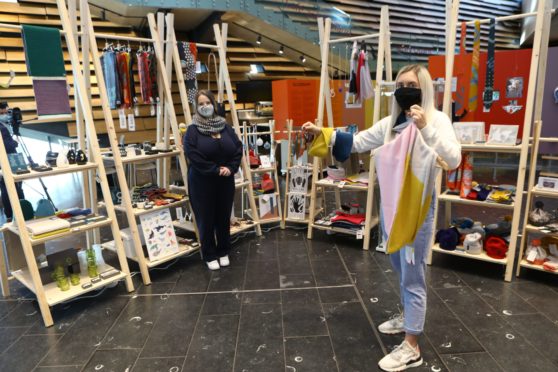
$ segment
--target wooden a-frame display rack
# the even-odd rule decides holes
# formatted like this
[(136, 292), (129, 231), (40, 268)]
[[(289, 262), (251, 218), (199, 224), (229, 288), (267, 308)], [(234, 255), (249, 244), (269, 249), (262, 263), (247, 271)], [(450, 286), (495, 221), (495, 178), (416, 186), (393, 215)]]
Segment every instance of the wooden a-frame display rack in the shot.
[[(45, 326), (53, 326), (53, 321), (50, 306), (68, 301), (85, 293), (102, 288), (108, 284), (125, 279), (126, 288), (130, 293), (134, 289), (129, 270), (113, 205), (96, 133), (91, 106), (83, 72), (80, 65), (76, 36), (72, 26), (66, 5), (65, 0), (57, 0), (58, 7), (63, 30), (61, 34), (65, 35), (67, 48), (71, 61), (76, 101), (83, 116), (85, 131), (79, 131), (79, 140), (88, 146), (90, 157), (89, 162), (84, 165), (71, 165), (65, 168), (56, 168), (50, 171), (42, 172), (32, 171), (26, 174), (16, 175), (12, 172), (2, 139), (0, 137), (0, 163), (8, 192), (10, 200), (18, 201), (15, 182), (24, 180), (92, 170), (97, 170), (102, 192), (106, 202), (107, 220), (72, 228), (68, 231), (38, 239), (33, 238), (28, 231), (21, 207), (18, 202), (12, 203), (15, 222), (6, 227), (12, 232), (18, 235), (20, 240), (27, 267), (13, 272), (12, 275), (36, 295), (39, 306)], [(67, 291), (61, 291), (55, 283), (43, 284), (41, 280), (33, 246), (52, 240), (61, 238), (99, 228), (105, 226), (110, 226), (116, 242), (115, 249), (120, 266), (120, 270), (116, 269), (117, 275), (104, 279), (85, 288), (80, 285), (73, 286)], [(87, 273), (80, 273), (81, 279), (88, 279)], [(21, 29), (21, 26), (7, 25), (1, 25), (7, 27)], [(84, 198), (90, 197), (85, 194)]]
[[(238, 116), (232, 86), (226, 62), (226, 55), (228, 26), (225, 22), (220, 25), (214, 23), (213, 28), (215, 36), (216, 45), (196, 43), (198, 47), (208, 48), (212, 50), (217, 50), (219, 55), (219, 64), (218, 87), (217, 99), (219, 103), (224, 103), (224, 92), (226, 89), (226, 97), (229, 104), (233, 126), (239, 139), (243, 139)], [(254, 228), (256, 235), (261, 236), (261, 228), (252, 186), (249, 176), (248, 154), (245, 148), (239, 171), (242, 175), (243, 181), (235, 184), (236, 190), (241, 189), (245, 194), (249, 204), (249, 210), (257, 213), (251, 213), (252, 220), (251, 223), (244, 223), (239, 226), (231, 226), (231, 236)], [(172, 65), (174, 69), (176, 76), (180, 94), (180, 98), (187, 126), (192, 123), (192, 117), (188, 100), (183, 72), (176, 42), (177, 42), (173, 25), (174, 15), (170, 13), (166, 15), (167, 31), (167, 39), (173, 47), (172, 56), (172, 62), (167, 61), (167, 68)], [(187, 182), (184, 187), (187, 191)]]
[[(99, 34), (94, 31), (89, 8), (87, 1), (81, 0), (80, 4), (82, 19), (82, 33), (88, 37), (88, 43), (83, 45), (89, 47), (83, 54), (91, 53), (92, 59), (96, 74), (103, 112), (107, 130), (112, 156), (104, 159), (114, 164), (120, 188), (122, 199), (121, 205), (115, 206), (116, 210), (125, 213), (129, 227), (135, 254), (128, 253), (128, 258), (137, 262), (143, 279), (143, 283), (147, 285), (151, 283), (149, 269), (196, 251), (199, 247), (188, 244), (178, 244), (179, 251), (156, 260), (152, 260), (144, 254), (141, 242), (137, 219), (142, 215), (163, 209), (181, 207), (189, 202), (187, 195), (181, 200), (147, 209), (134, 208), (124, 168), (124, 164), (140, 163), (148, 161), (155, 161), (177, 157), (183, 181), (186, 182), (187, 169), (181, 142), (177, 141), (173, 150), (152, 155), (140, 155), (123, 158), (120, 155), (115, 127), (108, 101), (108, 97), (96, 39), (99, 37), (127, 41), (133, 41), (153, 44), (157, 62), (161, 102), (165, 116), (169, 118), (174, 138), (180, 138), (170, 88), (170, 81), (165, 71), (162, 43), (153, 14), (149, 14), (148, 18), (152, 39)], [(162, 168), (160, 164), (157, 168), (158, 179), (161, 186), (168, 187), (169, 177), (166, 163)], [(169, 150), (168, 134), (165, 139), (165, 150)], [(161, 169), (165, 175), (161, 178)], [(159, 126), (162, 120), (158, 120)]]
[[(319, 179), (322, 161), (315, 156), (313, 160), (313, 170), (310, 195), (310, 210), (308, 224), (308, 239), (313, 239), (313, 228), (329, 231), (350, 234), (363, 239), (363, 249), (368, 250), (370, 245), (371, 229), (378, 224), (379, 220), (378, 216), (373, 216), (373, 206), (376, 178), (373, 155), (370, 159), (368, 186), (346, 185), (344, 183), (334, 184)], [(323, 127), (324, 111), (324, 104), (327, 111), (329, 127), (333, 127), (333, 116), (329, 80), (329, 48), (331, 44), (361, 40), (378, 39), (378, 51), (376, 71), (376, 83), (374, 91), (374, 104), (373, 123), (375, 124), (380, 118), (381, 89), (384, 66), (386, 71), (386, 81), (391, 81), (392, 75), (389, 17), (388, 6), (382, 6), (381, 10), (380, 27), (378, 33), (330, 40), (331, 28), (331, 19), (318, 18), (318, 26), (320, 37), (321, 58), (322, 62), (318, 104), (318, 110), (316, 123), (319, 127)], [(365, 226), (359, 230), (351, 230), (315, 224), (316, 198), (317, 186), (326, 187), (335, 187), (337, 209), (340, 207), (340, 201), (339, 190), (361, 191), (367, 193), (365, 215)]]
[[(515, 199), (512, 204), (507, 205), (462, 199), (458, 196), (441, 193), (441, 183), (438, 181), (438, 200), (446, 203), (446, 215), (445, 227), (449, 226), (451, 218), (451, 203), (474, 205), (478, 207), (488, 207), (499, 208), (513, 212), (509, 247), (506, 258), (498, 259), (490, 257), (484, 253), (477, 255), (470, 254), (459, 250), (449, 251), (441, 249), (438, 245), (433, 245), (427, 261), (431, 265), (432, 257), (432, 251), (499, 264), (505, 266), (505, 281), (511, 281), (513, 273), (514, 263), (521, 216), (526, 169), (529, 152), (532, 122), (541, 122), (542, 106), (542, 97), (546, 66), (551, 14), (552, 12), (550, 0), (540, 0), (535, 12), (500, 17), (496, 18), (496, 22), (531, 17), (536, 17), (534, 40), (532, 50), (529, 79), (521, 144), (516, 146), (466, 145), (462, 145), (462, 151), (479, 152), (497, 152), (520, 153)], [(455, 52), (456, 30), (459, 25), (458, 20), (459, 0), (453, 0), (448, 31), (445, 83), (443, 111), (451, 117), (451, 85)], [(488, 23), (490, 19), (482, 19), (480, 23)], [(467, 21), (467, 25), (472, 25), (476, 21)], [(435, 227), (437, 221), (435, 216)]]

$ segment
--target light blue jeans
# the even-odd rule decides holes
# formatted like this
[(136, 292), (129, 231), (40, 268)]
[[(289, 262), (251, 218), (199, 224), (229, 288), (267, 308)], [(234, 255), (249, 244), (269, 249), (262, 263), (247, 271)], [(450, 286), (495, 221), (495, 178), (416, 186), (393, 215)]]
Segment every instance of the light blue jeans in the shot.
[[(405, 247), (390, 255), (390, 259), (394, 270), (398, 273), (400, 288), (400, 295), (404, 313), (404, 328), (406, 333), (414, 335), (420, 335), (423, 331), (424, 327), (427, 303), (427, 291), (425, 275), (426, 267), (426, 261), (430, 248), (434, 219), (435, 197), (434, 195), (429, 212), (413, 243), (415, 260), (414, 264), (408, 263), (406, 259), (406, 249)], [(384, 230), (382, 221), (382, 229), (384, 236), (384, 242), (387, 242), (387, 235)]]

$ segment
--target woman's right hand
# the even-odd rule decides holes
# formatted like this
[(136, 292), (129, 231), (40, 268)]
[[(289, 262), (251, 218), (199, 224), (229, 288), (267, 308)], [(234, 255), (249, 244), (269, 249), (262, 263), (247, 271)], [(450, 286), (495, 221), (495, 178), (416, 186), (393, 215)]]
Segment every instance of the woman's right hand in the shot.
[(304, 132), (308, 132), (314, 135), (315, 136), (319, 136), (321, 133), (321, 128), (320, 128), (313, 123), (311, 122), (307, 122), (302, 125), (302, 129)]

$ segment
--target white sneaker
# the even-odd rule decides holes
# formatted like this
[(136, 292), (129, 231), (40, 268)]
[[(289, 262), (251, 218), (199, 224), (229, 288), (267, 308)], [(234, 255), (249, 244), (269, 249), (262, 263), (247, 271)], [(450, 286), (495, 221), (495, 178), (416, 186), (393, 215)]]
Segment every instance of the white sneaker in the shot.
[(411, 346), (407, 341), (403, 341), (400, 345), (395, 348), (392, 352), (381, 359), (378, 365), (381, 370), (390, 372), (406, 370), (406, 369), (420, 366), (423, 362), (419, 349)]
[(220, 268), (219, 262), (216, 260), (214, 260), (206, 263), (208, 268), (213, 271), (215, 270), (219, 270)]
[(381, 324), (378, 328), (379, 331), (384, 334), (396, 334), (404, 332), (404, 317), (402, 312), (393, 316), (387, 321)]
[(224, 256), (219, 258), (219, 265), (222, 267), (226, 267), (230, 265), (230, 261), (228, 255), (226, 255)]

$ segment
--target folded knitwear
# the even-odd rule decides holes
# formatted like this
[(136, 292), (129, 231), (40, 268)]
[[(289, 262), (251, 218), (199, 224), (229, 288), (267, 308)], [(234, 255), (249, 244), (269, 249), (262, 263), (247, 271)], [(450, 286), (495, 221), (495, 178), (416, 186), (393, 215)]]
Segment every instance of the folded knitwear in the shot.
[(332, 223), (337, 222), (345, 222), (350, 223), (356, 225), (360, 225), (365, 222), (365, 214), (350, 214), (338, 211), (336, 211), (336, 216), (330, 219)]
[(314, 156), (321, 158), (327, 157), (329, 150), (329, 146), (331, 142), (331, 138), (333, 133), (333, 128), (321, 128), (321, 133), (313, 141), (309, 150), (309, 155)]
[(28, 75), (36, 77), (66, 77), (65, 69), (62, 50), (60, 32), (58, 28), (27, 25), (22, 25), (22, 36), (24, 44), (26, 65), (27, 64)]

